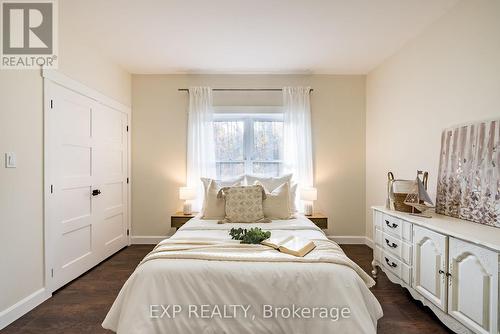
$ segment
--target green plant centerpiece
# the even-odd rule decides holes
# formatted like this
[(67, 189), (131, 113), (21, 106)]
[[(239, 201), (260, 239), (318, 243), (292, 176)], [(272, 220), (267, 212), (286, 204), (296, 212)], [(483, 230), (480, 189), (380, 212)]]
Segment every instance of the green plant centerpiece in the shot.
[(241, 228), (232, 228), (229, 233), (233, 240), (240, 240), (242, 244), (260, 244), (264, 240), (270, 238), (271, 234), (271, 231), (264, 231), (260, 228), (255, 227), (248, 230)]

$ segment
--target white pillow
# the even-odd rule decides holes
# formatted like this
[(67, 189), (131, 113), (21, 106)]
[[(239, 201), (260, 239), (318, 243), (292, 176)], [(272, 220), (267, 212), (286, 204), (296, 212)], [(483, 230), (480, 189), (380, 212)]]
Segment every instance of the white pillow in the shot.
[(253, 185), (258, 180), (262, 186), (263, 185), (266, 190), (267, 191), (272, 193), (276, 188), (280, 186), (284, 183), (288, 182), (290, 186), (290, 192), (289, 190), (290, 198), (290, 211), (292, 215), (297, 212), (296, 203), (297, 190), (298, 186), (297, 183), (292, 183), (291, 181), (293, 174), (286, 174), (279, 177), (267, 177), (255, 175), (246, 175), (247, 185)]
[[(264, 216), (271, 219), (288, 219), (291, 217), (290, 198), (290, 187), (288, 181), (279, 186), (271, 192), (264, 188), (266, 192), (266, 197), (263, 202), (263, 206)], [(255, 184), (262, 186), (262, 182), (256, 181)]]
[(261, 182), (261, 184), (267, 191), (272, 192), (278, 187), (282, 185), (283, 183), (290, 182), (292, 177), (292, 174), (285, 174), (285, 175), (277, 177), (267, 177), (255, 175), (246, 175), (247, 184), (252, 185), (257, 181)]
[(238, 185), (242, 185), (244, 181), (245, 177), (245, 175), (240, 175), (242, 176), (235, 177), (230, 179), (218, 180), (215, 179), (202, 177), (200, 178), (204, 186), (204, 190), (206, 190), (207, 189), (209, 184), (212, 180), (216, 182), (219, 186), (224, 187)]
[(225, 203), (223, 199), (217, 197), (218, 192), (222, 187), (229, 186), (237, 186), (241, 185), (244, 178), (244, 176), (229, 180), (215, 180), (208, 178), (200, 178), (204, 186), (204, 197), (201, 215), (201, 219), (223, 219), (225, 215)]

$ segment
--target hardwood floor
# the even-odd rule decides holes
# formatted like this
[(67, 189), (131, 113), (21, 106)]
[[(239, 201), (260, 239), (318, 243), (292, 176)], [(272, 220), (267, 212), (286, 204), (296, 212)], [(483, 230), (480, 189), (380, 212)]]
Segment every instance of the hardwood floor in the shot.
[[(112, 333), (101, 328), (101, 324), (111, 305), (123, 284), (139, 262), (153, 247), (146, 245), (135, 245), (124, 249), (88, 272), (56, 292), (53, 297), (36, 308), (0, 332), (4, 334), (24, 334), (35, 333), (39, 334), (48, 333), (52, 334), (91, 333)], [(378, 322), (378, 333), (450, 333), (428, 309), (423, 307), (421, 303), (413, 300), (407, 291), (389, 281), (384, 273), (380, 272), (376, 285), (372, 290), (382, 305), (384, 312), (384, 317)], [(371, 269), (372, 250), (368, 247), (361, 245), (343, 245), (342, 247), (348, 256), (356, 262), (368, 273)]]

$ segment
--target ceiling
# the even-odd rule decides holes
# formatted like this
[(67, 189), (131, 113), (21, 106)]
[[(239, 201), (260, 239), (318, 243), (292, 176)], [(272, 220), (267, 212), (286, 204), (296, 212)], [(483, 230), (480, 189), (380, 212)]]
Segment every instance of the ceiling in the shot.
[(154, 74), (175, 73), (311, 73), (334, 74), (366, 74), (455, 5), (457, 0), (219, 0), (66, 0), (60, 1), (61, 19), (60, 29), (70, 29), (73, 34), (132, 73)]

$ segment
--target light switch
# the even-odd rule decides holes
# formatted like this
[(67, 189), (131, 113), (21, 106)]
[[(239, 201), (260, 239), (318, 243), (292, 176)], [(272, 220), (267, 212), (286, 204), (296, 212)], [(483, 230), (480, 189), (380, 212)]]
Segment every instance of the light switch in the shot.
[(15, 153), (11, 152), (7, 152), (6, 154), (5, 152), (5, 167), (8, 168), (16, 168), (16, 157)]

